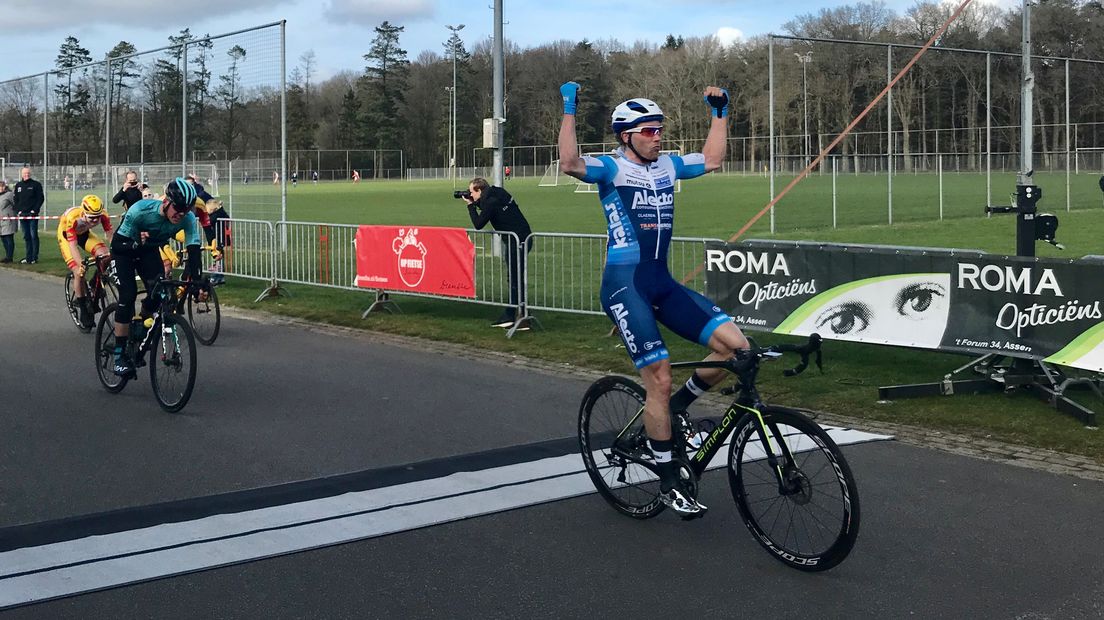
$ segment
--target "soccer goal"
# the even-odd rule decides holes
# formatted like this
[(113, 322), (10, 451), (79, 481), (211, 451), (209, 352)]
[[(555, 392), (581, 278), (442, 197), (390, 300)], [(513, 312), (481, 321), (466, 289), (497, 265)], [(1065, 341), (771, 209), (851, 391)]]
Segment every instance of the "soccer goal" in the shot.
[[(112, 178), (114, 187), (120, 187), (124, 180), (126, 173), (132, 171), (137, 173), (140, 181), (148, 184), (157, 194), (161, 193), (168, 182), (177, 177), (181, 176), (182, 166), (178, 163), (148, 163), (142, 164), (112, 165)], [(217, 163), (196, 163), (188, 167), (188, 174), (194, 174), (207, 192), (214, 196), (219, 196), (219, 177)]]
[(540, 179), (538, 186), (541, 187), (557, 187), (560, 174), (559, 169), (559, 161), (558, 159), (551, 162), (545, 169)]
[(1104, 147), (1077, 147), (1074, 158), (1074, 174), (1104, 172)]
[[(587, 184), (577, 180), (575, 189), (575, 193), (597, 193), (597, 184)], [(602, 155), (609, 155), (615, 157), (620, 157), (615, 150), (614, 152), (586, 153), (583, 154), (584, 157), (589, 156), (596, 157)], [(676, 155), (680, 155), (682, 150), (661, 150), (660, 154)], [(681, 180), (675, 179), (674, 193), (681, 193)]]

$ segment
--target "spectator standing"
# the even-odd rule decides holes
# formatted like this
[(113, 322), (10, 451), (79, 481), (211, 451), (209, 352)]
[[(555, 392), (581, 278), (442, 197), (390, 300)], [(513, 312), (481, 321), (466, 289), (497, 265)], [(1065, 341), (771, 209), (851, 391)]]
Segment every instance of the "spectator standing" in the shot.
[(291, 173), (291, 178), (293, 187), (297, 187), (297, 178), (298, 176), (297, 171)]
[(195, 188), (197, 196), (205, 202), (213, 199), (213, 196), (206, 192), (204, 186), (200, 183), (198, 179), (193, 173), (185, 177), (188, 183), (192, 185)]
[(24, 166), (21, 170), (21, 181), (17, 182), (14, 189), (16, 211), (22, 217), (34, 218), (20, 220), (26, 248), (26, 256), (20, 263), (27, 264), (37, 264), (39, 250), (38, 217), (44, 202), (44, 191), (41, 183), (31, 178), (31, 169)]
[[(532, 246), (530, 225), (513, 198), (504, 188), (490, 185), (485, 178), (476, 177), (470, 182), (468, 192), (462, 196), (466, 202), (473, 226), (477, 229), (482, 229), (489, 222), (497, 232), (513, 232), (517, 239), (509, 235), (504, 236), (507, 247), (506, 257), (510, 293), (509, 306), (491, 325), (497, 327), (511, 327), (517, 320), (516, 312), (520, 301), (525, 259)], [(519, 244), (525, 244), (525, 252), (520, 251)]]
[(0, 179), (0, 219), (0, 238), (5, 254), (0, 263), (12, 263), (13, 259), (15, 246), (14, 235), (18, 228), (18, 220), (14, 219), (16, 215), (14, 203), (14, 193), (8, 188), (6, 180)]
[(112, 204), (124, 203), (124, 212), (137, 202), (142, 199), (142, 190), (139, 185), (137, 172), (132, 171), (126, 171), (124, 183), (112, 199)]
[(359, 172), (360, 171), (354, 170), (352, 172), (352, 179), (353, 183), (359, 183), (361, 178)]
[(313, 170), (315, 171), (312, 171), (312, 182), (317, 185), (319, 178), (319, 174), (317, 170)]

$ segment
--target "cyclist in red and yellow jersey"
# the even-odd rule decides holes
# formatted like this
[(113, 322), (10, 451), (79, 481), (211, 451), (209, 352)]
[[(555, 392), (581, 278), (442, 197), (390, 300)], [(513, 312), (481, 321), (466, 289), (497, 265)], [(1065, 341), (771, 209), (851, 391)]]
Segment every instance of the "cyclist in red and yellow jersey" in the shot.
[(109, 256), (106, 244), (91, 231), (98, 225), (102, 227), (109, 243), (112, 233), (110, 218), (101, 199), (94, 195), (87, 195), (83, 198), (80, 206), (69, 209), (61, 216), (57, 231), (57, 237), (62, 257), (70, 270), (74, 275), (75, 294), (80, 320), (87, 328), (92, 326), (93, 314), (89, 301), (83, 275), (84, 268), (81, 262), (80, 247), (100, 260)]

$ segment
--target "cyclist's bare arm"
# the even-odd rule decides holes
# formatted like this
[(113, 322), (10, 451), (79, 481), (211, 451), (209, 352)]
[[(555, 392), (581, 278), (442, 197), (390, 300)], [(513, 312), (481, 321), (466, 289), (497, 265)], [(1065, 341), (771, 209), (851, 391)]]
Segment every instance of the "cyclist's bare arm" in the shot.
[(579, 156), (576, 133), (576, 123), (574, 114), (564, 114), (562, 119), (558, 142), (559, 150), (560, 172), (579, 179), (584, 178), (586, 171), (586, 167), (583, 159)]
[[(718, 118), (716, 114), (712, 114), (710, 128), (702, 150), (705, 160), (705, 168), (708, 173), (721, 168), (725, 156), (727, 145), (727, 117)], [(710, 86), (702, 93), (705, 97), (721, 95), (722, 90), (715, 86)]]
[(570, 176), (582, 180), (586, 173), (586, 167), (583, 159), (579, 156), (576, 132), (576, 120), (575, 116), (579, 86), (576, 82), (567, 82), (560, 87), (560, 92), (563, 98), (563, 107), (564, 113), (558, 138), (560, 171)]

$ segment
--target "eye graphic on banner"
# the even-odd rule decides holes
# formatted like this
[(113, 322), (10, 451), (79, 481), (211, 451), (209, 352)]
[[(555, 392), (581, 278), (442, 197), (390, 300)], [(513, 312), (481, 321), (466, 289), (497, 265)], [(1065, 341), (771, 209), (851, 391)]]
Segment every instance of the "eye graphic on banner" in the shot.
[(851, 282), (830, 289), (812, 298), (797, 309), (778, 326), (777, 332), (798, 335), (806, 335), (816, 332), (835, 339), (877, 343), (907, 343), (911, 346), (934, 347), (939, 345), (947, 326), (950, 305), (949, 301), (950, 277), (944, 273), (885, 275)]

